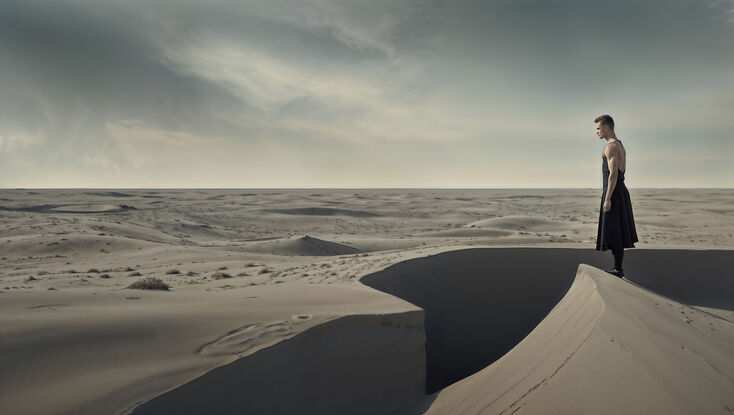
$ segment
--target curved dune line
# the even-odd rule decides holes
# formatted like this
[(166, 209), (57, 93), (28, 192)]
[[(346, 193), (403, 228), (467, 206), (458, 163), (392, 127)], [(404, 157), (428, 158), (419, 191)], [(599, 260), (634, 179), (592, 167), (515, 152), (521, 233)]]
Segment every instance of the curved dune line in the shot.
[(464, 380), (451, 386), (439, 393), (439, 398), (446, 398), (446, 402), (437, 400), (426, 413), (512, 413), (520, 402), (539, 387), (553, 378), (588, 340), (593, 332), (598, 326), (605, 309), (604, 303), (598, 293), (596, 284), (584, 271), (584, 265), (581, 265), (572, 286), (564, 297), (533, 331), (514, 348), (486, 369), (466, 378), (465, 381), (477, 384), (475, 388), (464, 388)]
[(588, 265), (580, 264), (572, 286), (565, 296), (530, 334), (499, 360), (473, 375), (451, 385), (438, 393), (426, 414), (511, 414), (516, 412), (529, 414), (656, 413), (728, 413), (734, 409), (734, 355), (730, 352), (734, 341), (734, 322), (681, 303), (615, 277)]

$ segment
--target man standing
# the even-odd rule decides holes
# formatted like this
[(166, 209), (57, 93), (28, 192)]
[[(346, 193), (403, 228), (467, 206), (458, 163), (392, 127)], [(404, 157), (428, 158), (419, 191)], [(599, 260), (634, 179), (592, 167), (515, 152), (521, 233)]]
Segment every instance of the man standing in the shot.
[(624, 276), (622, 265), (624, 248), (634, 248), (634, 243), (638, 242), (629, 193), (624, 183), (624, 174), (626, 170), (626, 151), (614, 131), (614, 121), (610, 115), (602, 115), (593, 120), (596, 124), (596, 132), (599, 137), (606, 140), (607, 144), (602, 154), (603, 191), (601, 201), (596, 249), (604, 251), (611, 248), (614, 259), (614, 268), (605, 271), (620, 278)]

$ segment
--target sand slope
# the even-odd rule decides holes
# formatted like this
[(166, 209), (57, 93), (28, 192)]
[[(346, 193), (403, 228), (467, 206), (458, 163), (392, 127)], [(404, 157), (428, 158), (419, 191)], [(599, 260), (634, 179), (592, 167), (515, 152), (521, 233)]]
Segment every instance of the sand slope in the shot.
[(404, 408), (424, 395), (425, 375), (423, 316), (421, 310), (385, 315), (352, 315), (329, 321), (309, 329), (297, 336), (228, 365), (220, 367), (194, 380), (137, 407), (131, 414), (243, 414), (378, 414), (401, 413)]
[[(136, 290), (124, 290), (109, 294), (91, 295), (84, 290), (43, 291), (32, 297), (3, 298), (0, 302), (0, 414), (114, 414), (133, 407), (171, 388), (188, 382), (215, 368), (291, 337), (319, 324), (345, 315), (399, 313), (418, 310), (409, 304), (366, 287), (342, 285), (321, 286), (295, 282), (218, 291), (179, 288), (172, 292), (143, 292)], [(379, 332), (380, 317), (374, 317), (377, 327), (372, 333)], [(416, 318), (415, 326), (421, 326), (421, 312)], [(411, 369), (418, 383), (423, 377)], [(420, 330), (410, 338), (422, 338)]]
[(618, 279), (590, 266), (581, 264), (569, 292), (527, 337), (502, 358), (483, 370), (440, 391), (427, 414), (499, 414), (508, 413), (554, 414), (585, 413), (667, 414), (726, 413), (734, 411), (734, 352), (734, 323), (676, 302), (651, 292), (630, 282)]
[(248, 246), (244, 249), (249, 252), (256, 252), (277, 255), (323, 256), (348, 255), (362, 252), (361, 250), (347, 245), (331, 241), (324, 240), (307, 235), (294, 238), (280, 239), (272, 241), (263, 242)]

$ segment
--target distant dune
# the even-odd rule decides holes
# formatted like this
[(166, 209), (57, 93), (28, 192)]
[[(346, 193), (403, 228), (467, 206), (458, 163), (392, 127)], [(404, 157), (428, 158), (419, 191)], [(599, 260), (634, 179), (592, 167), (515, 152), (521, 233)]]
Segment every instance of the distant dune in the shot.
[(272, 209), (265, 210), (268, 212), (290, 215), (300, 215), (323, 216), (332, 216), (339, 215), (355, 217), (375, 217), (380, 215), (367, 211), (362, 211), (346, 209), (319, 207), (305, 207), (303, 208), (294, 208)]
[(255, 252), (272, 254), (277, 255), (320, 256), (346, 255), (350, 254), (361, 253), (361, 250), (347, 245), (335, 242), (320, 239), (306, 235), (299, 237), (274, 240), (260, 243), (244, 248), (247, 252)]

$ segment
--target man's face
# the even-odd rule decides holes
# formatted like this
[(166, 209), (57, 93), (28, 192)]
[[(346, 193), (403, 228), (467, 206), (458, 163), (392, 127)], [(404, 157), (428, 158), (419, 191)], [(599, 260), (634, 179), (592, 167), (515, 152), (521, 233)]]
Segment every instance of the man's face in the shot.
[(606, 132), (610, 129), (607, 127), (602, 127), (601, 122), (597, 122), (596, 125), (596, 133), (599, 138), (602, 139), (606, 138)]

